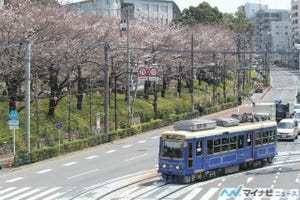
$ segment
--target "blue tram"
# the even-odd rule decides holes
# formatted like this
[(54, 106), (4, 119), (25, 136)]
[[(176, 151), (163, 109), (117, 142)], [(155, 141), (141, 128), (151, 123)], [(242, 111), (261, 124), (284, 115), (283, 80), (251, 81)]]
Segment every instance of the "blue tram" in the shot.
[(159, 151), (159, 160), (158, 171), (166, 181), (177, 181), (186, 183), (193, 182), (197, 180), (204, 180), (222, 175), (236, 172), (242, 169), (249, 169), (263, 166), (267, 163), (271, 163), (276, 154), (276, 139), (277, 123), (273, 121), (267, 121), (240, 123), (226, 123), (226, 126), (218, 126), (225, 123), (218, 124), (216, 120), (192, 120), (188, 121), (182, 121), (174, 125), (175, 130), (165, 131), (160, 138)]

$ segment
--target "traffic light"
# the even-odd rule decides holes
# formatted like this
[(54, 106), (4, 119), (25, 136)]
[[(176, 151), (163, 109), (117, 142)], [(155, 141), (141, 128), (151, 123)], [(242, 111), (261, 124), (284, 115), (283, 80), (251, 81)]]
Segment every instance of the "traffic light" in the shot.
[(238, 98), (238, 105), (242, 105), (242, 97), (240, 95)]

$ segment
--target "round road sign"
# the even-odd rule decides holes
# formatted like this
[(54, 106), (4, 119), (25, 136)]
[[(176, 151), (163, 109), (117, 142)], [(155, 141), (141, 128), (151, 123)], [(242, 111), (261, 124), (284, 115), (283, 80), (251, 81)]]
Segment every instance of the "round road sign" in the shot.
[(56, 122), (55, 126), (56, 126), (57, 129), (61, 129), (63, 125), (62, 124), (61, 122)]
[(140, 66), (142, 67), (139, 67), (138, 71), (138, 75), (144, 77), (142, 76), (147, 76), (147, 68), (144, 66)]
[(156, 67), (151, 67), (149, 71), (149, 75), (153, 77), (158, 76), (158, 68)]

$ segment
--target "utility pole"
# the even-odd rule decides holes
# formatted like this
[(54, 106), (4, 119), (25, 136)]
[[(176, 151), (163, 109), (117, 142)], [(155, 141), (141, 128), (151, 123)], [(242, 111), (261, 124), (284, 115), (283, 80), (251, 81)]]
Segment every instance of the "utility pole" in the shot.
[(110, 47), (106, 42), (104, 45), (104, 51), (105, 65), (104, 86), (105, 89), (104, 94), (105, 98), (104, 99), (104, 133), (107, 134), (109, 133), (109, 67), (108, 63), (109, 57), (108, 50), (109, 52)]
[(30, 79), (30, 74), (31, 56), (31, 45), (30, 41), (27, 40), (24, 42), (25, 46), (25, 131), (27, 138), (27, 151), (29, 155), (30, 153), (30, 84), (31, 86)]
[(131, 90), (130, 86), (132, 81), (131, 80), (131, 74), (130, 57), (130, 12), (131, 8), (129, 7), (127, 7), (126, 10), (126, 22), (127, 40), (127, 80), (128, 78), (127, 83), (127, 100), (128, 118), (128, 125), (130, 128), (131, 124), (131, 105), (130, 90)]
[(213, 64), (214, 62), (213, 69), (213, 73), (214, 71), (213, 78), (213, 101), (215, 106), (217, 102), (216, 101), (216, 95), (217, 87), (216, 83), (217, 75), (217, 71), (218, 65), (216, 59), (216, 54), (217, 53), (213, 52)]
[(192, 33), (191, 40), (191, 80), (190, 84), (191, 92), (190, 90), (191, 94), (191, 99), (192, 111), (194, 111), (194, 68), (193, 64), (194, 65), (193, 61), (194, 59), (194, 47), (193, 42), (194, 44), (194, 38)]
[(239, 99), (240, 99), (242, 94), (241, 93), (241, 67), (242, 69), (241, 62), (241, 57), (240, 53), (241, 49), (241, 34), (242, 33), (238, 32), (237, 43), (238, 52), (237, 53), (238, 57), (237, 72), (237, 94)]

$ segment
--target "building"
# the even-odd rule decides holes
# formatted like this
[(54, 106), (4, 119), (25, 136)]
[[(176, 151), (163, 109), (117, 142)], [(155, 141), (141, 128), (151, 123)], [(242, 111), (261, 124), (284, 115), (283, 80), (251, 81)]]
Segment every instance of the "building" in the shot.
[[(276, 48), (283, 49), (286, 47), (284, 46), (280, 47), (279, 44), (289, 43), (289, 40), (287, 36), (290, 32), (285, 29), (289, 27), (290, 19), (290, 11), (288, 10), (274, 9), (268, 9), (266, 10), (261, 10), (257, 11), (255, 16), (253, 20), (256, 26), (255, 35), (255, 46), (259, 49), (274, 49)], [(285, 38), (286, 40), (287, 41), (276, 42), (276, 44), (274, 43), (275, 41), (276, 40), (272, 38)], [(285, 25), (282, 26), (275, 23), (277, 22)], [(274, 29), (275, 27), (275, 30), (271, 30)], [(282, 27), (284, 28), (279, 28)]]
[(238, 11), (244, 12), (245, 13), (247, 18), (251, 19), (255, 17), (256, 13), (260, 10), (267, 10), (268, 8), (268, 6), (266, 5), (264, 5), (256, 3), (245, 3), (247, 4), (238, 7)]
[(170, 23), (176, 18), (180, 17), (181, 12), (178, 6), (173, 1), (167, 0), (87, 0), (79, 2), (68, 4), (79, 11), (83, 11), (84, 13), (91, 14), (99, 14), (106, 17), (122, 18), (122, 12), (123, 8), (131, 6), (133, 9), (132, 14), (131, 12), (132, 17), (141, 19), (152, 20), (156, 20), (160, 21), (164, 23)]
[(280, 51), (289, 50), (290, 48), (289, 42), (290, 38), (290, 22), (288, 21), (272, 21), (271, 24), (271, 33), (272, 39), (271, 43), (272, 45), (272, 49), (275, 51)]
[(291, 46), (295, 46), (295, 44), (300, 44), (300, 10), (300, 0), (291, 0)]

